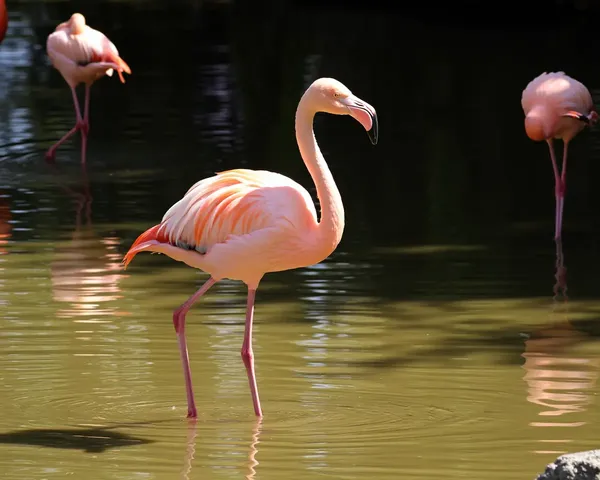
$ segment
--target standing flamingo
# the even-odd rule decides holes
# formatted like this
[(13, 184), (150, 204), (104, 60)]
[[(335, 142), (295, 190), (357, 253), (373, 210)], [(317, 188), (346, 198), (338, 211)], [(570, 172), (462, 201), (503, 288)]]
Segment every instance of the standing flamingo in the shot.
[(0, 42), (2, 42), (5, 36), (7, 30), (8, 24), (8, 18), (5, 0), (0, 0)]
[[(555, 239), (561, 238), (564, 198), (566, 187), (566, 174), (568, 143), (587, 125), (594, 125), (597, 121), (598, 115), (595, 110), (590, 92), (582, 83), (568, 76), (563, 72), (545, 72), (529, 83), (523, 92), (521, 101), (525, 116), (525, 129), (529, 138), (535, 141), (545, 140), (548, 144), (554, 172), (555, 180), (556, 213), (555, 224)], [(560, 174), (558, 169), (553, 144), (553, 139), (562, 139), (564, 144), (562, 169)]]
[(196, 301), (214, 284), (224, 278), (244, 281), (248, 288), (244, 338), (241, 353), (248, 377), (255, 414), (262, 416), (255, 376), (252, 343), (253, 312), (257, 287), (265, 273), (299, 268), (320, 262), (334, 251), (341, 239), (344, 227), (344, 210), (341, 197), (332, 175), (314, 137), (313, 120), (317, 112), (352, 116), (366, 129), (372, 143), (376, 145), (378, 138), (378, 126), (376, 112), (372, 106), (353, 95), (350, 90), (338, 81), (330, 78), (321, 78), (312, 83), (302, 97), (297, 108), (295, 125), (297, 142), (303, 159), (315, 184), (322, 211), (319, 223), (311, 196), (303, 187), (291, 179), (280, 174), (262, 170), (236, 169), (223, 172), (198, 182), (189, 189), (185, 196), (167, 211), (160, 224), (149, 229), (138, 237), (124, 257), (125, 268), (136, 254), (145, 251), (162, 253), (211, 274), (205, 284), (173, 313), (173, 321), (177, 335), (185, 379), (189, 417), (196, 417), (197, 413), (193, 392), (185, 332), (185, 315)]
[[(82, 136), (82, 164), (86, 162), (86, 153), (87, 137), (89, 130), (89, 107), (90, 87), (98, 79), (104, 75), (112, 76), (113, 70), (117, 70), (121, 83), (125, 82), (122, 72), (132, 74), (129, 66), (121, 59), (115, 46), (103, 33), (86, 25), (84, 16), (78, 13), (74, 13), (69, 20), (58, 25), (53, 33), (48, 36), (47, 43), (47, 51), (53, 65), (61, 74), (71, 89), (72, 93), (76, 116), (76, 125), (47, 151), (46, 160), (54, 160), (56, 149), (80, 129)], [(85, 83), (85, 94), (84, 115), (82, 118), (76, 91), (76, 86), (81, 83)]]

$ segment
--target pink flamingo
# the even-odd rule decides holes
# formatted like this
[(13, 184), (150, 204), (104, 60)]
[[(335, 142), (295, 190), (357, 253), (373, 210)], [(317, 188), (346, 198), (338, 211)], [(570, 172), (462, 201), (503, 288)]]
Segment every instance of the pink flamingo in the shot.
[[(125, 82), (123, 72), (131, 74), (129, 66), (121, 59), (115, 46), (103, 33), (86, 25), (84, 16), (78, 13), (74, 13), (69, 20), (58, 25), (53, 33), (48, 36), (47, 43), (47, 51), (53, 65), (61, 74), (70, 87), (72, 93), (76, 116), (76, 125), (47, 151), (46, 160), (54, 160), (56, 149), (80, 129), (82, 136), (82, 164), (86, 162), (85, 154), (89, 129), (89, 107), (90, 87), (96, 80), (105, 75), (112, 76), (113, 70), (116, 70), (122, 83)], [(85, 93), (84, 114), (82, 118), (76, 91), (76, 86), (81, 83), (85, 83)]]
[(185, 196), (167, 211), (160, 224), (149, 229), (138, 237), (124, 257), (125, 268), (136, 254), (145, 251), (163, 253), (176, 260), (209, 273), (210, 277), (198, 291), (173, 312), (173, 321), (177, 335), (185, 379), (189, 417), (197, 417), (185, 334), (185, 316), (194, 303), (214, 284), (224, 278), (244, 281), (248, 288), (244, 338), (241, 353), (248, 377), (255, 414), (260, 417), (262, 413), (255, 376), (252, 343), (253, 316), (256, 290), (265, 273), (299, 268), (320, 262), (334, 251), (341, 239), (344, 227), (344, 210), (341, 197), (332, 175), (314, 137), (313, 120), (317, 112), (352, 116), (366, 129), (373, 145), (378, 141), (378, 126), (376, 112), (372, 106), (353, 95), (350, 90), (338, 81), (330, 78), (322, 78), (315, 81), (304, 93), (297, 108), (295, 125), (297, 142), (303, 159), (315, 184), (322, 211), (320, 223), (310, 195), (303, 187), (291, 179), (280, 174), (262, 170), (236, 169), (223, 172), (198, 182), (189, 189)]
[[(590, 92), (583, 84), (561, 72), (543, 73), (529, 83), (523, 92), (521, 101), (525, 116), (525, 129), (529, 138), (535, 141), (545, 140), (548, 144), (554, 172), (555, 180), (556, 213), (555, 224), (555, 239), (560, 239), (562, 228), (562, 219), (566, 186), (566, 174), (568, 143), (587, 125), (594, 125), (597, 121), (598, 115), (595, 110)], [(562, 169), (560, 174), (558, 169), (553, 144), (553, 139), (562, 139), (564, 144)]]
[(0, 43), (2, 42), (5, 36), (8, 26), (8, 18), (5, 0), (0, 0)]

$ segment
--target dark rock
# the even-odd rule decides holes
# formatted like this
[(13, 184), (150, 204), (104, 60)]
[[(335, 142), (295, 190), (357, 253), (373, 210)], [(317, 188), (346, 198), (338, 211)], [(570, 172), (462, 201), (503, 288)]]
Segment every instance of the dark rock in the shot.
[(579, 452), (560, 456), (552, 463), (547, 466), (545, 472), (539, 475), (536, 480), (600, 480), (600, 450), (591, 450), (589, 451)]

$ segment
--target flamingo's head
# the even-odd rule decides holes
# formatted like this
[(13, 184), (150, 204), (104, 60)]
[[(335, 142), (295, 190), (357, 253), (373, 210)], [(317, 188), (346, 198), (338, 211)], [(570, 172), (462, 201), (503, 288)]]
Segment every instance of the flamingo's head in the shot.
[(331, 78), (320, 78), (311, 85), (305, 94), (311, 101), (316, 111), (320, 111), (332, 114), (343, 115), (350, 115), (360, 123), (366, 130), (373, 145), (377, 144), (378, 140), (378, 121), (376, 111), (371, 105), (352, 94), (350, 90), (340, 82)]

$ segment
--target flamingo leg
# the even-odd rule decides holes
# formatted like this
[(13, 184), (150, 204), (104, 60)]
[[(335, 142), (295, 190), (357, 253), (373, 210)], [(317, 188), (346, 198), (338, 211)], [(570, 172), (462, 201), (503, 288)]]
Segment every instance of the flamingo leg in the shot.
[(256, 290), (254, 289), (249, 289), (248, 293), (246, 314), (244, 338), (241, 353), (242, 358), (246, 369), (255, 413), (258, 417), (262, 417), (262, 412), (258, 392), (254, 364), (254, 356), (252, 346), (252, 333), (254, 309)]
[(86, 164), (87, 141), (89, 130), (89, 114), (90, 92), (90, 85), (86, 83), (85, 89), (84, 112), (81, 128), (82, 141), (81, 150), (81, 158), (82, 164)]
[[(565, 191), (563, 181), (563, 177), (560, 175), (557, 164), (552, 139), (548, 139), (547, 141), (549, 148), (555, 179), (556, 214), (555, 219), (555, 239), (561, 238), (563, 208), (564, 204), (564, 193)], [(563, 159), (563, 168), (567, 167), (565, 157)], [(567, 145), (565, 142), (565, 153)], [(563, 170), (563, 176), (565, 173)]]
[(561, 234), (562, 226), (562, 221), (564, 206), (564, 200), (566, 193), (566, 179), (567, 165), (568, 147), (569, 141), (564, 141), (563, 153), (563, 157), (560, 181), (559, 203), (560, 213), (558, 237), (555, 234), (555, 238), (560, 238)]
[(60, 145), (61, 145), (73, 135), (80, 129), (82, 128), (83, 121), (75, 88), (70, 86), (71, 89), (74, 105), (76, 116), (76, 125), (51, 147), (47, 152), (45, 156), (46, 160), (50, 161), (54, 160), (56, 151)]
[(184, 374), (186, 389), (188, 408), (188, 418), (197, 418), (197, 412), (193, 392), (190, 366), (185, 333), (185, 317), (187, 313), (196, 301), (203, 295), (217, 282), (211, 277), (205, 282), (199, 290), (190, 297), (187, 301), (174, 311), (173, 316), (173, 322), (177, 336)]

